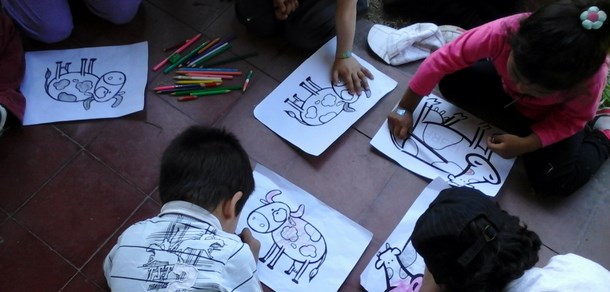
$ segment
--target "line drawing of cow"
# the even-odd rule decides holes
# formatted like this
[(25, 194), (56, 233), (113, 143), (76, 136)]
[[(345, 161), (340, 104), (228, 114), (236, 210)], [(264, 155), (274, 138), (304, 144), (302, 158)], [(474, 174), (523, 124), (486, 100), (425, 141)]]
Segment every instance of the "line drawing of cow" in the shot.
[[(353, 112), (356, 110), (350, 106), (359, 100), (360, 96), (349, 94), (344, 84), (337, 85), (333, 85), (323, 88), (312, 80), (310, 76), (298, 85), (308, 91), (309, 95), (306, 99), (299, 98), (296, 92), (291, 98), (287, 98), (283, 101), (293, 107), (297, 111), (285, 110), (288, 115), (304, 125), (311, 126), (319, 126), (327, 123), (336, 117), (342, 112)], [(371, 95), (370, 89), (363, 92), (368, 99)]]
[(375, 268), (380, 271), (382, 268), (385, 274), (386, 289), (384, 291), (389, 291), (396, 290), (404, 292), (411, 291), (415, 292), (419, 291), (423, 282), (423, 274), (419, 273), (415, 274), (409, 271), (409, 267), (415, 263), (418, 255), (410, 243), (410, 238), (402, 249), (402, 250), (396, 247), (392, 247), (388, 242), (385, 243), (384, 250), (380, 250), (376, 255), (377, 259), (375, 263)]
[(93, 73), (93, 69), (96, 58), (81, 58), (81, 65), (79, 71), (70, 71), (71, 62), (66, 62), (60, 61), (56, 62), (55, 75), (47, 68), (45, 75), (45, 83), (44, 88), (48, 96), (58, 101), (65, 102), (83, 102), (83, 106), (85, 110), (89, 110), (92, 101), (101, 102), (105, 102), (115, 98), (115, 102), (110, 107), (115, 108), (122, 102), (124, 91), (121, 91), (126, 81), (126, 76), (123, 72), (117, 71), (111, 71), (99, 76)]
[[(488, 149), (483, 140), (487, 131), (492, 127), (486, 122), (479, 123), (474, 133), (468, 134), (455, 127), (461, 122), (466, 122), (469, 118), (462, 113), (455, 113), (450, 116), (438, 107), (441, 103), (437, 98), (429, 97), (425, 101), (419, 115), (413, 125), (413, 131), (409, 139), (403, 140), (397, 138), (390, 132), (391, 139), (396, 147), (401, 151), (421, 161), (442, 172), (446, 173), (449, 183), (455, 186), (462, 186), (473, 187), (477, 184), (499, 185), (502, 181), (498, 171), (491, 161), (492, 151)], [(447, 159), (456, 152), (467, 152), (462, 160), (452, 160)]]
[(302, 218), (304, 214), (304, 205), (301, 204), (296, 211), (292, 211), (289, 205), (274, 198), (282, 193), (280, 190), (271, 190), (266, 194), (266, 198), (259, 200), (263, 205), (255, 209), (248, 215), (247, 224), (253, 231), (264, 234), (271, 233), (273, 244), (263, 257), (258, 258), (263, 263), (268, 262), (267, 267), (272, 270), (280, 258), (285, 255), (292, 260), (292, 264), (288, 269), (283, 272), (288, 275), (295, 274), (291, 281), (298, 284), (301, 277), (310, 265), (317, 264), (308, 274), (309, 282), (317, 275), (320, 268), (326, 259), (327, 251), (327, 245), (324, 238), (318, 229)]

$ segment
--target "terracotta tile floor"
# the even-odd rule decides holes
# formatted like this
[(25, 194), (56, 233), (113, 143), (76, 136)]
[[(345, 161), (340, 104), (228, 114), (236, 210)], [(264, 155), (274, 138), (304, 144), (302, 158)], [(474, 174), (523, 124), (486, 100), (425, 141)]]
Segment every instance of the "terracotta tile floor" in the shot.
[[(399, 82), (399, 86), (381, 101), (319, 157), (308, 156), (277, 136), (253, 117), (253, 108), (309, 55), (290, 48), (276, 40), (258, 39), (248, 35), (234, 17), (233, 2), (225, 0), (189, 0), (177, 1), (145, 0), (134, 22), (124, 25), (111, 25), (93, 16), (84, 7), (74, 7), (76, 28), (70, 39), (55, 45), (43, 45), (26, 40), (26, 50), (41, 50), (124, 44), (148, 41), (151, 67), (164, 57), (163, 47), (201, 32), (208, 38), (236, 35), (230, 54), (242, 54), (257, 51), (259, 56), (229, 65), (244, 70), (254, 69), (254, 78), (246, 94), (236, 93), (184, 103), (146, 91), (146, 105), (144, 111), (121, 118), (30, 126), (8, 132), (0, 140), (0, 291), (92, 291), (107, 290), (101, 267), (104, 257), (122, 230), (133, 223), (156, 214), (160, 207), (156, 190), (159, 156), (169, 141), (185, 127), (197, 123), (228, 128), (241, 139), (253, 161), (265, 165), (365, 227), (375, 233), (372, 242), (342, 287), (341, 291), (359, 291), (359, 273), (393, 229), (428, 181), (403, 169), (371, 148), (368, 142), (381, 125), (387, 113), (399, 99), (418, 63), (392, 68), (379, 61), (367, 47), (366, 36), (372, 23), (362, 19), (358, 24), (354, 52)], [(541, 265), (553, 254), (572, 252), (592, 259), (610, 269), (610, 251), (606, 242), (610, 235), (610, 187), (608, 183), (610, 168), (608, 162), (589, 183), (568, 199), (558, 201), (537, 197), (529, 191), (522, 164), (518, 160), (498, 198), (505, 208), (518, 215), (534, 230), (538, 232), (546, 245), (541, 254)], [(169, 76), (150, 71), (147, 89), (166, 82)]]

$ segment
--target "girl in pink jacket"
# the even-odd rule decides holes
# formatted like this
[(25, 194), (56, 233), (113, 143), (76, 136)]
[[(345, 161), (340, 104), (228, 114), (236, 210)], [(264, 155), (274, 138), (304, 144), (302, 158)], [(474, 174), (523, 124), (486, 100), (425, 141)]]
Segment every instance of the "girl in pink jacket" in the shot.
[(610, 108), (600, 108), (601, 95), (607, 83), (610, 43), (610, 22), (607, 15), (610, 10), (610, 0), (560, 0), (549, 4), (530, 14), (519, 14), (499, 19), (470, 30), (432, 54), (422, 63), (397, 107), (388, 117), (390, 131), (399, 138), (407, 138), (413, 124), (412, 113), (423, 96), (430, 94), (437, 84), (444, 97), (460, 107), (508, 132), (488, 137), (487, 146), (501, 157), (510, 158), (523, 155), (527, 173), (533, 188), (541, 194), (564, 196), (572, 193), (588, 181), (608, 157), (610, 150)]

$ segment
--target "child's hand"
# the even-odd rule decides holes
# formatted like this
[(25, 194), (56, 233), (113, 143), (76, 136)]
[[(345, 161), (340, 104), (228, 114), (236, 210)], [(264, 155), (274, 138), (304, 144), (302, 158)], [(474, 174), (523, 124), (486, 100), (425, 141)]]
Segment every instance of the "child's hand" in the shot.
[(488, 148), (502, 157), (506, 159), (513, 158), (521, 155), (527, 153), (532, 152), (540, 148), (541, 148), (541, 143), (539, 138), (535, 134), (531, 134), (526, 137), (520, 137), (515, 135), (507, 134), (497, 134), (489, 136), (487, 140), (487, 144)]
[(335, 59), (332, 69), (332, 83), (337, 84), (342, 80), (351, 95), (357, 94), (356, 95), (360, 96), (363, 90), (369, 90), (368, 79), (374, 79), (374, 77), (370, 71), (364, 67), (353, 57), (341, 59)]
[(240, 234), (239, 235), (239, 236), (244, 243), (248, 244), (254, 256), (255, 263), (256, 262), (258, 262), (259, 253), (260, 249), (260, 241), (253, 237), (252, 233), (251, 233), (250, 229), (246, 228), (244, 228)]
[(278, 20), (283, 20), (287, 19), (289, 15), (295, 11), (299, 6), (299, 2), (296, 0), (274, 0), (275, 15)]
[(402, 115), (397, 114), (394, 110), (388, 116), (388, 124), (390, 132), (398, 139), (406, 139), (410, 136), (410, 132), (412, 128), (413, 124), (413, 118), (411, 112), (407, 111)]

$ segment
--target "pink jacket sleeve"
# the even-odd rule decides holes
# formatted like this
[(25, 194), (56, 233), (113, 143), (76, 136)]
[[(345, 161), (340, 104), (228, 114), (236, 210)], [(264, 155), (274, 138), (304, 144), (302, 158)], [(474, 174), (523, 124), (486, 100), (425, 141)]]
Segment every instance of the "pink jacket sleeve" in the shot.
[(455, 40), (434, 52), (424, 60), (411, 80), (409, 86), (415, 93), (422, 95), (428, 95), (445, 75), (449, 74), (467, 67), (476, 62), (482, 59), (488, 58), (495, 59), (507, 57), (510, 52), (510, 48), (507, 42), (507, 32), (510, 27), (517, 24), (519, 20), (527, 14), (518, 14), (493, 21), (473, 29), (467, 31)]

